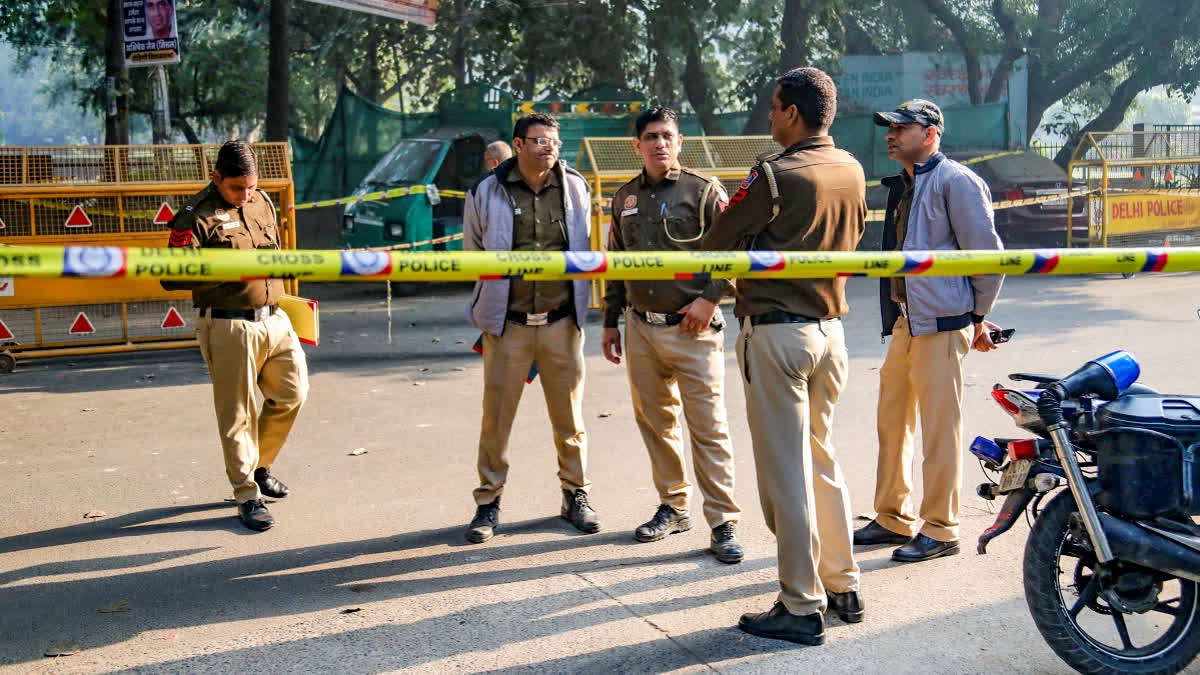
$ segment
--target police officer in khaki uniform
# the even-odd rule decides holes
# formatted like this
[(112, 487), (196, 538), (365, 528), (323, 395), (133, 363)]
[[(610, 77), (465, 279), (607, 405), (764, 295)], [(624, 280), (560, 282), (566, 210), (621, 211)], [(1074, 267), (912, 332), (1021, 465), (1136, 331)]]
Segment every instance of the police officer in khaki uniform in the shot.
[[(742, 323), (737, 348), (753, 445), (759, 493), (767, 525), (776, 536), (781, 593), (770, 612), (743, 615), (738, 626), (752, 634), (811, 645), (824, 643), (823, 611), (831, 606), (844, 622), (861, 621), (864, 607), (859, 596), (859, 569), (852, 556), (850, 502), (844, 478), (832, 444), (832, 413), (847, 376), (847, 355), (841, 318), (848, 310), (844, 278), (829, 279), (744, 279), (737, 282), (735, 314)], [(748, 248), (757, 252), (753, 264), (765, 270), (783, 261), (773, 251), (853, 251), (862, 237), (866, 212), (864, 171), (851, 154), (835, 148), (828, 131), (836, 112), (836, 88), (830, 76), (815, 68), (796, 68), (778, 79), (770, 114), (773, 138), (786, 149), (759, 162), (704, 239), (704, 249)]]
[[(680, 413), (685, 412), (697, 480), (705, 500), (704, 513), (711, 531), (710, 549), (722, 563), (738, 563), (745, 555), (734, 530), (741, 511), (733, 499), (734, 465), (723, 394), (725, 366), (723, 320), (716, 303), (733, 289), (730, 280), (692, 279), (685, 280), (608, 282), (606, 288), (602, 347), (605, 357), (614, 364), (621, 363), (622, 351), (619, 318), (625, 313), (627, 329), (625, 347), (635, 418), (650, 456), (652, 475), (661, 502), (652, 519), (635, 530), (635, 540), (649, 543), (692, 528), (688, 509), (691, 487), (686, 474)], [(668, 108), (652, 108), (637, 117), (634, 147), (644, 160), (644, 171), (614, 193), (609, 248), (614, 251), (694, 250), (728, 199), (719, 181), (679, 166), (678, 157), (682, 145), (677, 112)]]
[[(279, 278), (229, 282), (161, 282), (167, 290), (191, 289), (194, 304), (199, 310), (197, 338), (213, 384), (213, 397), (227, 472), (243, 524), (258, 532), (269, 528), (275, 523), (261, 497), (283, 498), (289, 489), (269, 472), (278, 455), (308, 394), (306, 358), (287, 315), (276, 307), (284, 287)], [(279, 249), (280, 243), (275, 207), (264, 191), (257, 189), (257, 168), (254, 153), (246, 142), (235, 140), (221, 146), (210, 185), (192, 197), (171, 222), (170, 248)], [(264, 399), (261, 411), (255, 405), (254, 389), (257, 384)]]
[[(583, 335), (590, 293), (590, 281), (537, 281), (508, 278), (478, 281), (467, 309), (468, 320), (483, 333), (483, 411), (477, 454), (478, 484), (473, 493), (477, 510), (464, 535), (470, 543), (481, 543), (493, 537), (500, 523), (500, 503), (509, 470), (508, 451), (512, 427), (532, 362), (537, 367), (553, 433), (562, 500), (560, 515), (583, 533), (600, 532), (600, 519), (589, 500), (590, 481), (586, 474), (587, 440), (582, 413), (584, 375)], [(464, 249), (514, 252), (511, 258), (535, 264), (550, 257), (546, 252), (588, 251), (591, 201), (588, 182), (559, 158), (559, 123), (548, 115), (536, 113), (519, 118), (514, 125), (514, 156), (499, 165), (468, 191), (464, 208)], [(530, 438), (520, 438), (520, 446), (529, 446)]]

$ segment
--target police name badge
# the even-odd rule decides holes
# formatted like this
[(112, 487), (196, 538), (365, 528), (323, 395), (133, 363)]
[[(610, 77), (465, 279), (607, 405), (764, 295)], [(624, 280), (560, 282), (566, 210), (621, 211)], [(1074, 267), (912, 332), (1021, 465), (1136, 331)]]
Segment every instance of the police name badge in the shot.
[(232, 222), (224, 223), (221, 227), (222, 230), (234, 229), (240, 226), (240, 221), (234, 221)]
[(520, 207), (514, 207), (513, 211), (514, 215), (521, 215), (522, 211)]
[(220, 220), (225, 221), (229, 220), (230, 217), (226, 211), (222, 209), (216, 209), (214, 212), (214, 216)]

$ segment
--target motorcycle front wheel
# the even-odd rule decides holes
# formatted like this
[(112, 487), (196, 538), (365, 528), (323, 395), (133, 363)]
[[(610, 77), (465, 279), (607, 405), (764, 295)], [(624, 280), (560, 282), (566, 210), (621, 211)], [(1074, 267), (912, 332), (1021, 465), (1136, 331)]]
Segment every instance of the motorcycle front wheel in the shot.
[[(1176, 673), (1186, 668), (1200, 651), (1200, 593), (1195, 582), (1119, 562), (1104, 573), (1097, 574), (1097, 561), (1079, 520), (1077, 507), (1070, 490), (1062, 490), (1035, 520), (1026, 547), (1024, 562), (1024, 585), (1027, 603), (1037, 628), (1054, 652), (1069, 665), (1081, 673)], [(1122, 611), (1111, 605), (1105, 595), (1117, 592), (1129, 611)]]

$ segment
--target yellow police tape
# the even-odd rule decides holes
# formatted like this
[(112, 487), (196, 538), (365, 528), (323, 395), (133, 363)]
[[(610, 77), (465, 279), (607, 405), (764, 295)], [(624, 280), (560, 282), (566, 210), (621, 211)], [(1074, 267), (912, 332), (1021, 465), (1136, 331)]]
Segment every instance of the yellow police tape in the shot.
[[(359, 196), (352, 196), (321, 201), (301, 203), (294, 206), (294, 210), (301, 210), (341, 205), (347, 205), (362, 201), (372, 201), (385, 200), (418, 194), (424, 194), (428, 191), (425, 185), (415, 185), (381, 191), (369, 192)], [(466, 193), (462, 191), (450, 190), (437, 190), (436, 194), (440, 197), (459, 198), (465, 198)]]
[(982, 274), (1079, 274), (1200, 271), (1200, 247), (1055, 249), (986, 251), (827, 252), (799, 251), (643, 252), (446, 251), (428, 252), (354, 250), (247, 250), (92, 247), (15, 247), (0, 248), (0, 276), (44, 278), (89, 277), (223, 281), (275, 277), (317, 281), (459, 281), (519, 278), (530, 280), (602, 279), (615, 280), (662, 280), (712, 277), (723, 278), (814, 278), (842, 276), (952, 276)]

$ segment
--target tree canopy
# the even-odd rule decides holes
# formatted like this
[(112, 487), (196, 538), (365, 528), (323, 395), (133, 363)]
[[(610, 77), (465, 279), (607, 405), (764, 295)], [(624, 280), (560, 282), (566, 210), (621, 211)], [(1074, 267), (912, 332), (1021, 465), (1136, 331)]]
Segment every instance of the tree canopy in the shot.
[[(483, 81), (510, 90), (523, 99), (559, 98), (585, 87), (609, 83), (645, 93), (652, 101), (695, 111), (708, 133), (720, 133), (714, 113), (751, 109), (746, 132), (763, 133), (774, 78), (789, 67), (811, 63), (836, 74), (842, 55), (934, 51), (962, 56), (972, 102), (997, 101), (1014, 62), (1026, 56), (1029, 68), (1028, 131), (1033, 135), (1049, 107), (1062, 101), (1083, 117), (1046, 121), (1054, 130), (1067, 133), (1115, 127), (1140, 92), (1158, 86), (1189, 93), (1197, 87), (1200, 70), (1200, 4), (1190, 0), (525, 0), (442, 0), (434, 28), (299, 0), (291, 0), (287, 20), (290, 103), (287, 125), (300, 135), (315, 136), (323, 126), (343, 85), (382, 105), (410, 112), (432, 109), (439, 93), (458, 84)], [(289, 2), (245, 0), (176, 0), (183, 62), (169, 68), (173, 123), (179, 134), (193, 143), (205, 137), (261, 134), (266, 120), (270, 7)], [(52, 60), (51, 76), (37, 84), (49, 94), (96, 112), (104, 110), (105, 17), (96, 0), (12, 0), (0, 4), (0, 38), (10, 43), (26, 65), (39, 55)], [(152, 107), (148, 69), (132, 69), (129, 86), (130, 111), (147, 116)], [(979, 66), (983, 55), (1000, 55), (990, 77)]]

